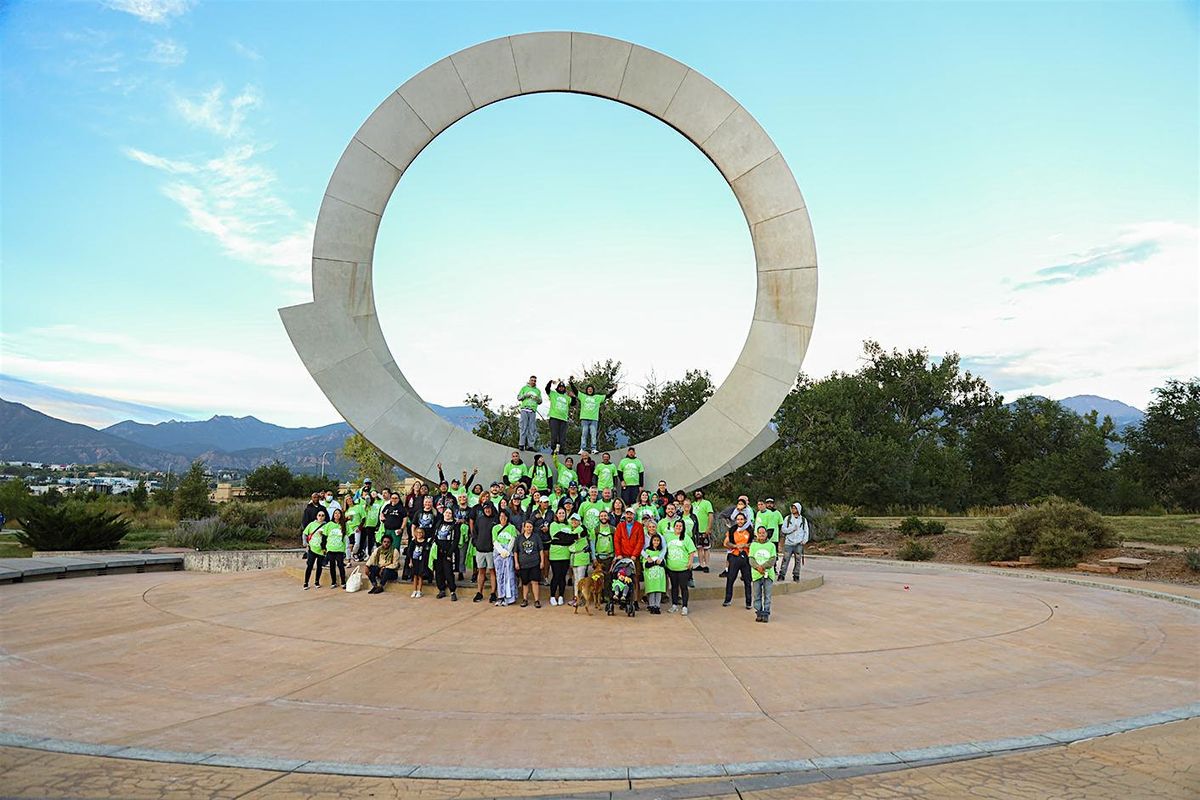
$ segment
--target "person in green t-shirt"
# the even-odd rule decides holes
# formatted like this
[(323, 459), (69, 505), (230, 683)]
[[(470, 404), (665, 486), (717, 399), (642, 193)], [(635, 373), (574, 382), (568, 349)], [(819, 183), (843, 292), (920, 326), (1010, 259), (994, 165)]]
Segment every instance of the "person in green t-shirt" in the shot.
[(545, 463), (544, 456), (539, 453), (534, 456), (534, 461), (530, 473), (530, 479), (532, 488), (544, 494), (554, 487), (554, 473), (550, 466)]
[(588, 450), (590, 441), (590, 452), (594, 454), (598, 452), (598, 425), (600, 410), (606, 399), (616, 392), (618, 387), (615, 385), (602, 391), (598, 391), (595, 386), (588, 385), (581, 395), (575, 385), (572, 377), (570, 389), (576, 398), (579, 406), (579, 415), (581, 427), (581, 452)]
[(325, 537), (325, 543), (326, 557), (332, 583), (330, 587), (336, 589), (339, 585), (338, 581), (340, 572), (341, 585), (345, 586), (346, 578), (345, 563), (348, 535), (345, 519), (340, 509), (333, 512), (332, 520), (323, 526), (322, 531)]
[(556, 452), (552, 457), (556, 473), (555, 482), (560, 491), (566, 491), (572, 483), (578, 483), (578, 475), (574, 468), (574, 459), (569, 456), (561, 463)]
[(667, 589), (667, 576), (665, 566), (665, 550), (662, 536), (656, 532), (650, 535), (650, 539), (648, 544), (641, 554), (642, 568), (642, 590), (647, 598), (649, 613), (653, 615), (661, 614), (661, 599)]
[(693, 494), (692, 511), (698, 522), (698, 533), (695, 539), (698, 549), (699, 569), (704, 573), (709, 573), (709, 551), (712, 540), (712, 525), (714, 509), (710, 501), (706, 499), (702, 490), (696, 489)]
[(614, 558), (614, 528), (609, 510), (601, 510), (599, 514), (599, 521), (592, 533), (592, 541), (593, 551), (601, 569), (606, 575)]
[(599, 523), (601, 511), (606, 510), (605, 506), (600, 500), (597, 488), (593, 487), (588, 490), (587, 498), (579, 505), (578, 512), (582, 519), (584, 528), (591, 534)]
[(635, 447), (628, 447), (626, 456), (618, 464), (618, 476), (620, 480), (622, 501), (628, 506), (634, 505), (637, 501), (638, 493), (641, 489), (644, 479), (644, 469), (641, 461), (637, 458)]
[(534, 374), (518, 391), (517, 400), (520, 408), (519, 415), (519, 449), (532, 451), (537, 449), (537, 411), (543, 399), (541, 392), (537, 386), (537, 378)]
[(569, 520), (570, 530), (575, 539), (569, 546), (571, 567), (573, 576), (574, 596), (570, 604), (575, 607), (578, 603), (580, 583), (587, 575), (590, 568), (595, 562), (595, 556), (592, 546), (592, 541), (586, 528), (582, 527), (580, 514), (572, 514)]
[(503, 467), (502, 474), (502, 481), (504, 486), (515, 485), (523, 482), (528, 488), (530, 482), (530, 471), (527, 465), (525, 465), (519, 451), (513, 451), (510, 458), (510, 462)]
[[(575, 393), (566, 382), (559, 379), (556, 385), (554, 381), (548, 381), (545, 388), (549, 401), (549, 421), (551, 440), (551, 451), (558, 454), (565, 445), (565, 437), (569, 416), (570, 407), (576, 402)], [(573, 375), (570, 380), (573, 384)]]
[(676, 517), (670, 534), (664, 540), (666, 551), (665, 564), (670, 585), (671, 603), (670, 613), (680, 610), (683, 615), (688, 615), (688, 610), (690, 569), (692, 558), (696, 548), (692, 540), (686, 534), (685, 521)]
[(326, 509), (321, 509), (317, 514), (316, 519), (309, 523), (303, 532), (306, 544), (306, 567), (303, 588), (305, 590), (309, 589), (309, 581), (311, 577), (314, 565), (316, 565), (316, 579), (315, 586), (319, 589), (322, 571), (326, 562), (324, 545), (325, 535), (323, 530), (328, 521), (328, 515)]
[(596, 487), (600, 490), (611, 489), (615, 491), (618, 472), (617, 465), (613, 464), (609, 453), (606, 452), (601, 455), (601, 461), (596, 466), (594, 471)]
[(783, 515), (776, 509), (774, 498), (765, 498), (767, 499), (758, 501), (755, 519), (756, 524), (766, 528), (768, 532), (768, 540), (778, 548), (779, 536), (783, 521)]
[(567, 520), (567, 512), (561, 508), (556, 511), (555, 521), (549, 525), (550, 541), (548, 552), (548, 559), (551, 570), (550, 591), (552, 606), (563, 605), (567, 577), (571, 556), (570, 546), (577, 538)]
[(775, 577), (774, 566), (777, 554), (776, 546), (769, 541), (769, 531), (764, 525), (758, 525), (755, 535), (755, 541), (749, 546), (748, 557), (753, 582), (754, 604), (757, 615), (756, 622), (769, 623), (772, 588)]

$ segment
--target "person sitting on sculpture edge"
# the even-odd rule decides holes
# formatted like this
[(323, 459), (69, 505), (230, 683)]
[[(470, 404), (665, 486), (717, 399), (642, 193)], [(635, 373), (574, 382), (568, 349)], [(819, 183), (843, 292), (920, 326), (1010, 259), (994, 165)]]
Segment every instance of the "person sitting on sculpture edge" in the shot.
[(398, 580), (398, 571), (400, 567), (400, 555), (398, 550), (394, 547), (391, 535), (385, 533), (379, 546), (372, 553), (368, 560), (368, 578), (372, 586), (368, 593), (375, 594), (382, 593), (387, 583)]

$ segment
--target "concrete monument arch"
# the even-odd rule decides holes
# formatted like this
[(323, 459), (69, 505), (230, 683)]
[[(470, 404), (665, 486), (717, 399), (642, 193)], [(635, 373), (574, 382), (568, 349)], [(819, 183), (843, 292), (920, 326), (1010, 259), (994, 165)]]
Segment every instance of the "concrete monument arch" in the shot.
[(510, 36), (477, 44), (438, 61), (404, 83), (367, 118), (344, 151), (327, 186), (318, 217), (313, 246), (313, 302), (280, 309), (281, 318), (306, 368), (348, 423), (413, 474), (429, 478), (440, 461), (456, 469), (472, 465), (499, 470), (512, 450), (456, 427), (428, 408), (403, 374), (385, 340), (377, 317), (372, 281), (373, 251), (383, 211), (402, 174), (427, 144), (448, 127), (479, 108), (504, 99), (540, 92), (575, 92), (606, 98), (637, 108), (674, 128), (702, 151), (720, 171), (740, 203), (751, 232), (757, 268), (756, 306), (748, 337), (733, 369), (711, 398), (685, 422), (637, 446), (650, 485), (663, 478), (672, 489), (699, 486), (730, 472), (766, 449), (776, 438), (768, 423), (794, 383), (810, 339), (816, 309), (817, 261), (810, 221), (797, 183), (777, 147), (749, 113), (707, 77), (662, 54), (618, 39), (578, 32), (540, 32)]

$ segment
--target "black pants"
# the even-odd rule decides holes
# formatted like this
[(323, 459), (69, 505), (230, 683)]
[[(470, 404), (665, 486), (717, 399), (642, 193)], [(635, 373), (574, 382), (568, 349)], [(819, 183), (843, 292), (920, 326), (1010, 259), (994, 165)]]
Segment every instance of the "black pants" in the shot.
[(345, 566), (346, 552), (328, 552), (326, 555), (329, 567), (330, 578), (334, 586), (339, 585), (339, 572), (340, 574), (340, 585), (345, 585), (346, 581), (346, 573)]
[[(670, 592), (672, 605), (681, 605), (687, 608), (689, 597), (689, 588), (688, 584), (691, 577), (691, 569), (677, 571), (668, 569), (667, 574), (670, 585)], [(680, 594), (682, 597), (682, 602), (680, 602)]]
[(357, 552), (361, 558), (368, 557), (376, 547), (375, 534), (377, 527), (370, 527), (362, 526), (359, 530), (359, 540)]
[(456, 592), (454, 553), (448, 547), (444, 555), (440, 549), (434, 564), (435, 579), (437, 588), (440, 592), (448, 590), (452, 593)]
[(566, 579), (569, 568), (569, 559), (551, 560), (549, 562), (551, 569), (550, 592), (551, 596), (556, 596), (560, 597), (565, 594), (566, 584)]
[(740, 574), (744, 587), (746, 606), (751, 606), (751, 572), (747, 555), (728, 554), (727, 559), (728, 565), (727, 570), (725, 596), (725, 602), (731, 602), (735, 584)]
[(621, 489), (621, 497), (623, 502), (627, 508), (631, 508), (637, 504), (638, 496), (641, 489), (637, 486), (626, 486)]
[(550, 445), (552, 451), (557, 448), (561, 449), (565, 447), (565, 437), (567, 426), (567, 421), (553, 418), (549, 418), (550, 437), (551, 441)]
[(368, 567), (368, 577), (372, 586), (378, 586), (382, 588), (390, 581), (396, 581), (398, 577), (396, 570), (388, 568), (381, 569), (379, 566), (372, 565)]
[(308, 586), (313, 569), (314, 563), (316, 566), (316, 586), (320, 585), (322, 571), (326, 561), (325, 556), (316, 554), (311, 549), (306, 552), (306, 568), (304, 580), (304, 585)]

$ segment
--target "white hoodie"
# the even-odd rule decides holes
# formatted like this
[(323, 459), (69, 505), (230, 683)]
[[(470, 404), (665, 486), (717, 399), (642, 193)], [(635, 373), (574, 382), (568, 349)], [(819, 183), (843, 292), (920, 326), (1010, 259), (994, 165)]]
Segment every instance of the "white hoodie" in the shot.
[(809, 540), (810, 531), (808, 521), (803, 517), (801, 503), (792, 503), (792, 514), (784, 518), (781, 531), (785, 535), (784, 544), (788, 546), (799, 544), (806, 544)]

